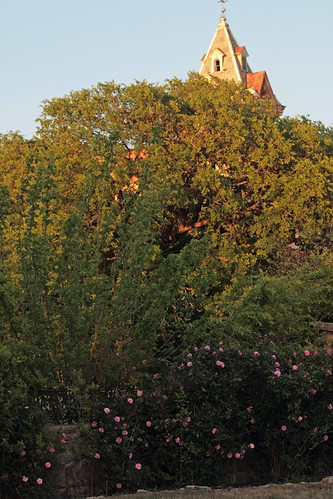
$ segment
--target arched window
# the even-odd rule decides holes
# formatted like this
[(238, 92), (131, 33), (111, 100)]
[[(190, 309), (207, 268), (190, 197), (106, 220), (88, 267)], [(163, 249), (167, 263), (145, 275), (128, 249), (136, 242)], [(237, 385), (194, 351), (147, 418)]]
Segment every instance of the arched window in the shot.
[(214, 68), (215, 72), (220, 72), (221, 70), (221, 63), (219, 59), (216, 59), (214, 64)]

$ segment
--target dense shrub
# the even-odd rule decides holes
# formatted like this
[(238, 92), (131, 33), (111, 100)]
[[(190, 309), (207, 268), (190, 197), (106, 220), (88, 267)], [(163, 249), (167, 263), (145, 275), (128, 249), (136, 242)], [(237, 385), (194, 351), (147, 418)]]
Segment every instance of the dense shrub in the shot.
[(87, 453), (93, 462), (95, 485), (101, 490), (116, 491), (119, 487), (132, 491), (139, 487), (156, 488), (177, 486), (187, 483), (214, 485), (242, 480), (243, 476), (258, 478), (260, 473), (275, 479), (292, 478), (331, 471), (333, 420), (332, 351), (295, 351), (287, 346), (275, 345), (266, 337), (256, 348), (242, 351), (218, 345), (215, 349), (212, 345), (191, 349), (177, 364), (164, 364), (154, 372), (147, 368), (114, 397), (101, 400), (93, 410), (89, 428), (83, 424), (83, 429), (89, 442)]
[(46, 418), (36, 403), (36, 395), (41, 387), (41, 381), (28, 365), (29, 360), (19, 348), (14, 343), (8, 342), (0, 345), (0, 418), (1, 422), (0, 429), (0, 498), (13, 498), (19, 497), (26, 498), (51, 497), (51, 490), (50, 469), (55, 461), (55, 453), (51, 452), (52, 444), (48, 435), (45, 430)]

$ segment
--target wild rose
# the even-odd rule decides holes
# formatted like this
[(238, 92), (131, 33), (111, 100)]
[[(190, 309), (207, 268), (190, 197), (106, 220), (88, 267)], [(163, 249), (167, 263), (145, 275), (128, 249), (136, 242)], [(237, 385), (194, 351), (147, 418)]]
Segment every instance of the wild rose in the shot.
[(146, 425), (147, 427), (151, 427), (152, 424), (151, 421), (146, 421)]
[(114, 421), (117, 423), (121, 422), (120, 421), (120, 417), (119, 416), (115, 416), (117, 417), (114, 417)]
[(278, 368), (280, 367), (280, 363), (279, 362), (275, 362), (274, 366)]
[(212, 429), (212, 434), (215, 434), (218, 430), (215, 428)]
[(26, 476), (23, 476), (22, 479), (23, 482), (26, 482), (30, 479)]
[(317, 392), (317, 390), (315, 389), (311, 389), (312, 396), (313, 394), (314, 396)]
[(140, 397), (142, 396), (143, 392), (142, 390), (137, 390), (137, 396)]
[(96, 459), (100, 459), (100, 454), (99, 453), (95, 453), (94, 458)]
[(293, 365), (292, 368), (294, 371), (298, 370), (298, 366), (297, 365)]
[(233, 454), (232, 453), (228, 453), (227, 456), (227, 458), (231, 459), (233, 456)]
[(252, 450), (253, 449), (255, 448), (255, 445), (252, 443), (250, 443), (249, 446)]
[(50, 468), (51, 467), (51, 463), (50, 462), (46, 462), (45, 465), (46, 468)]
[(122, 438), (121, 437), (117, 437), (115, 440), (116, 443), (119, 444), (122, 442)]
[(220, 448), (221, 448), (219, 444), (214, 447), (218, 450), (220, 450)]
[(29, 409), (29, 406), (25, 406), (24, 409), (27, 410)]
[(249, 406), (249, 408), (248, 406), (246, 410), (248, 410), (246, 411), (250, 413), (252, 411), (253, 407), (252, 406)]
[(97, 426), (97, 422), (95, 421), (94, 420), (91, 424), (91, 428), (96, 428)]
[(329, 370), (326, 372), (330, 375), (332, 375), (332, 371), (330, 370)]
[(332, 410), (333, 408), (332, 404), (330, 404), (327, 406), (328, 410)]
[(104, 428), (100, 427), (102, 428), (100, 428), (97, 430), (101, 433), (104, 433)]
[(180, 444), (180, 437), (176, 437), (175, 440), (176, 443)]
[(137, 470), (141, 470), (142, 466), (140, 463), (136, 463), (135, 466), (135, 467)]
[(66, 441), (63, 437), (60, 442), (62, 443), (60, 444), (65, 444), (66, 442)]
[(303, 419), (303, 417), (301, 416), (300, 417), (299, 415), (298, 420), (300, 423)]
[(192, 367), (193, 363), (192, 365), (192, 362), (188, 362), (187, 365), (187, 367)]
[(36, 481), (38, 485), (41, 485), (43, 482), (44, 481), (40, 478), (39, 477)]
[(323, 438), (324, 441), (327, 441), (329, 439), (328, 435), (325, 435)]
[(254, 424), (255, 423), (255, 419), (253, 418), (250, 420), (251, 424)]
[(221, 361), (217, 360), (219, 361), (216, 361), (216, 366), (223, 368), (225, 367), (225, 364)]
[(283, 425), (281, 428), (282, 431), (286, 431), (287, 429), (286, 425)]
[(210, 351), (210, 346), (206, 345), (205, 348), (206, 351)]
[(179, 387), (180, 391), (183, 391), (185, 389), (183, 388), (185, 387), (181, 386)]
[(281, 373), (279, 369), (278, 368), (275, 372), (274, 370), (274, 375), (278, 377), (282, 376), (281, 375)]
[(105, 409), (104, 407), (104, 412), (107, 414), (111, 413), (110, 412), (110, 410), (107, 406)]
[(50, 453), (55, 453), (55, 450), (52, 446), (49, 450)]
[(128, 431), (126, 430), (122, 430), (122, 434), (123, 436), (127, 436), (128, 435)]
[(22, 450), (20, 455), (22, 456), (22, 457), (26, 455), (26, 451), (24, 450)]
[(132, 398), (128, 398), (127, 401), (130, 405), (131, 404), (133, 403), (133, 399)]
[(169, 443), (170, 443), (170, 438), (166, 438), (166, 442)]
[(190, 352), (187, 356), (188, 358), (192, 358), (192, 354)]
[(310, 351), (309, 350), (305, 350), (304, 353), (305, 356), (310, 356)]
[(260, 352), (256, 351), (252, 354), (257, 357), (261, 355), (258, 353)]
[(238, 459), (241, 457), (240, 453), (235, 453), (235, 458)]
[(122, 488), (122, 484), (121, 483), (117, 483), (116, 486), (117, 489), (121, 489)]

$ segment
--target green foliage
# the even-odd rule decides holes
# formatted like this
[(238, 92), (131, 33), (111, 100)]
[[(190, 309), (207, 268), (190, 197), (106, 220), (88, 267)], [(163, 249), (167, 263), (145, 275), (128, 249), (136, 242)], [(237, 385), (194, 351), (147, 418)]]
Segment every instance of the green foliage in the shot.
[[(167, 368), (191, 346), (212, 342), (225, 342), (236, 351), (260, 342), (266, 333), (277, 344), (314, 349), (323, 345), (317, 322), (332, 321), (332, 129), (303, 118), (276, 118), (271, 109), (241, 86), (221, 81), (210, 82), (192, 73), (185, 82), (174, 78), (162, 85), (139, 82), (126, 86), (107, 83), (44, 102), (36, 138), (28, 142), (18, 134), (0, 135), (0, 325), (4, 359), (13, 351), (8, 372), (13, 372), (22, 397), (50, 388), (60, 388), (74, 395), (62, 418), (85, 418), (91, 409), (90, 397), (96, 384), (117, 394), (116, 401), (127, 407), (122, 389), (132, 390), (142, 367), (165, 366), (169, 386), (176, 390), (163, 402), (153, 401), (163, 415), (177, 419), (169, 437), (176, 438), (180, 430), (189, 437), (184, 445), (173, 448), (174, 470), (170, 466), (169, 448), (152, 434), (148, 444), (161, 452), (161, 468), (155, 469), (148, 451), (146, 465), (150, 467), (150, 485), (175, 483), (200, 472), (193, 465), (194, 456), (202, 458), (202, 434), (209, 435), (203, 419), (196, 425), (182, 426), (191, 411), (216, 413), (215, 400), (221, 402), (231, 388), (208, 376), (203, 363), (198, 371), (190, 370), (185, 381), (196, 391), (210, 379), (211, 389), (205, 387), (197, 407), (174, 386)], [(252, 372), (252, 361), (241, 368), (251, 390), (259, 386), (256, 376), (269, 390), (273, 388), (267, 380), (268, 364), (248, 379), (245, 370)], [(247, 427), (242, 416), (230, 434), (223, 430), (225, 442), (232, 437), (237, 454), (246, 439), (242, 429)], [(110, 448), (108, 460), (125, 462), (118, 446)], [(128, 470), (129, 488), (135, 488), (140, 476), (131, 466)], [(221, 464), (203, 466), (202, 474), (212, 478)], [(286, 394), (281, 393), (281, 409), (295, 386), (286, 381)], [(19, 386), (18, 370), (24, 363), (29, 372)], [(139, 414), (130, 416), (141, 441), (144, 433), (137, 427)], [(231, 380), (235, 387), (242, 385), (235, 366)], [(230, 356), (230, 362), (238, 365), (240, 358)], [(142, 403), (142, 415), (149, 413), (148, 407)], [(286, 462), (282, 459), (281, 469), (287, 470)]]

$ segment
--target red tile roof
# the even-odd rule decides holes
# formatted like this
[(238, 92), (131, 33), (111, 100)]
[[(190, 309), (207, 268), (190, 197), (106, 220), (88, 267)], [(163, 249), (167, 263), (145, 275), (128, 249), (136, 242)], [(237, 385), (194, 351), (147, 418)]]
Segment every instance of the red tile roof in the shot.
[(245, 49), (245, 46), (240, 46), (242, 47), (236, 47), (234, 52), (236, 56), (241, 55), (242, 51)]
[(246, 85), (248, 89), (254, 89), (261, 97), (261, 94), (265, 77), (266, 73), (266, 71), (260, 71), (262, 72), (251, 73), (247, 73), (246, 76)]

